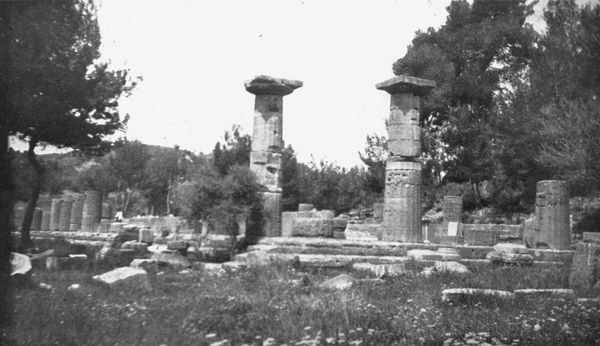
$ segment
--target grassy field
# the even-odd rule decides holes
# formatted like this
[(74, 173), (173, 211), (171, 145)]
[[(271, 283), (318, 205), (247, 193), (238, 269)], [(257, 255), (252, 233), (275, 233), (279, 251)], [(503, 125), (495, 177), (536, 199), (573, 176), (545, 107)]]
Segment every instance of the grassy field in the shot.
[[(2, 332), (6, 343), (20, 345), (203, 345), (226, 339), (233, 344), (261, 344), (271, 337), (279, 344), (317, 345), (322, 344), (379, 345), (400, 344), (412, 345), (473, 344), (485, 342), (492, 344), (585, 345), (600, 344), (600, 305), (596, 303), (581, 303), (567, 299), (531, 298), (508, 301), (489, 299), (482, 302), (447, 303), (441, 301), (441, 290), (445, 288), (466, 287), (505, 289), (566, 287), (567, 271), (526, 268), (491, 268), (467, 275), (437, 275), (427, 278), (412, 274), (382, 281), (364, 279), (346, 291), (331, 291), (318, 287), (328, 276), (321, 272), (303, 273), (286, 266), (250, 269), (241, 273), (212, 276), (202, 271), (166, 272), (149, 275), (153, 290), (148, 293), (138, 289), (111, 290), (93, 282), (90, 277), (101, 270), (48, 272), (38, 269), (29, 282), (15, 286), (15, 310), (13, 328)], [(82, 286), (72, 292), (66, 288), (75, 282)], [(39, 287), (40, 283), (49, 284), (53, 289)]]

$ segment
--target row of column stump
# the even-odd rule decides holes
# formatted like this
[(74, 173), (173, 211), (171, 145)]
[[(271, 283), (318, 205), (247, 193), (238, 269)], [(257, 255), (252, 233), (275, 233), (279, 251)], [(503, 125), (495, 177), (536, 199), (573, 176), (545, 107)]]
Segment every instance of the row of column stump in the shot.
[[(82, 194), (78, 193), (65, 194), (59, 198), (50, 199), (50, 196), (41, 196), (39, 203), (39, 207), (34, 210), (32, 222), (30, 229), (36, 231), (72, 231), (95, 232), (98, 224), (100, 223), (102, 218), (112, 218), (112, 212), (110, 204), (102, 203), (102, 196), (99, 191), (89, 190)], [(21, 210), (15, 211), (15, 225), (19, 228), (22, 221)]]

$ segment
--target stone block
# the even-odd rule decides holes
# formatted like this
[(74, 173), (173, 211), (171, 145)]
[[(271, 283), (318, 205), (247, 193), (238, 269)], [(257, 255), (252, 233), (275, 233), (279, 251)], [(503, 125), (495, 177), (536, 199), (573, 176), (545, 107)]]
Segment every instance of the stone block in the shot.
[(89, 264), (89, 259), (85, 255), (82, 257), (58, 257), (52, 256), (46, 257), (46, 270), (56, 270), (77, 269), (81, 270), (86, 268)]
[(481, 297), (490, 297), (504, 299), (510, 299), (514, 298), (514, 294), (511, 292), (499, 290), (486, 289), (468, 288), (455, 288), (451, 289), (444, 289), (442, 292), (442, 301), (448, 301), (459, 302), (467, 300), (475, 300)]
[(527, 297), (534, 296), (554, 296), (571, 298), (575, 297), (575, 293), (573, 289), (519, 289), (512, 292), (517, 296)]
[(11, 272), (10, 276), (14, 275), (19, 274), (23, 275), (30, 271), (32, 267), (30, 258), (26, 255), (18, 253), (11, 252), (10, 256)]
[(432, 261), (455, 261), (460, 259), (460, 256), (456, 253), (447, 253), (430, 250), (424, 249), (414, 249), (407, 251), (407, 256), (415, 260)]
[(517, 266), (526, 265), (528, 266), (533, 265), (534, 261), (532, 256), (528, 254), (510, 252), (506, 252), (492, 251), (486, 255), (486, 259), (490, 260), (493, 264), (500, 265), (515, 265)]
[(181, 251), (185, 252), (187, 250), (188, 246), (187, 242), (179, 240), (175, 240), (167, 242), (167, 248), (171, 250)]
[(464, 242), (465, 244), (483, 246), (491, 246), (496, 244), (499, 240), (499, 236), (498, 232), (491, 231), (486, 225), (474, 224), (463, 224), (462, 226)]
[(499, 243), (493, 246), (493, 247), (495, 251), (509, 253), (525, 254), (529, 254), (529, 250), (523, 245), (519, 244), (507, 243)]
[(158, 271), (158, 263), (156, 260), (152, 259), (135, 259), (130, 263), (130, 267), (136, 268), (143, 269), (148, 272), (155, 273)]
[(333, 233), (333, 238), (336, 239), (346, 239), (345, 237), (345, 233), (342, 229), (342, 231), (336, 230), (334, 228)]
[(146, 271), (140, 268), (126, 267), (122, 267), (103, 274), (94, 276), (93, 280), (107, 285), (112, 288), (121, 287), (127, 287), (133, 289), (141, 289), (150, 290), (151, 288)]
[(346, 229), (348, 221), (344, 219), (335, 218), (333, 219), (332, 220), (332, 226), (334, 230), (339, 230), (343, 231)]
[(407, 271), (406, 267), (404, 263), (392, 264), (382, 264), (360, 263), (354, 263), (352, 266), (353, 271), (367, 273), (374, 276), (379, 278), (386, 277), (390, 277), (399, 276), (405, 274)]
[(132, 241), (123, 242), (125, 243), (121, 244), (121, 249), (132, 249), (141, 254), (149, 253), (148, 252), (148, 245), (145, 243), (138, 242), (134, 240), (130, 240)]
[(439, 273), (446, 273), (465, 274), (470, 272), (468, 268), (464, 265), (455, 261), (438, 261), (440, 262), (436, 262), (434, 266), (434, 270)]
[(380, 224), (348, 224), (345, 233), (345, 238), (349, 240), (372, 241), (377, 241), (382, 239), (382, 229)]
[(460, 236), (459, 236), (440, 235), (438, 239), (439, 239), (439, 243), (445, 245), (462, 245), (464, 242), (464, 237)]
[(293, 223), (292, 230), (292, 236), (297, 237), (333, 237), (332, 219), (316, 218), (296, 218)]
[(314, 205), (312, 204), (304, 203), (300, 203), (298, 206), (298, 211), (312, 211), (314, 209)]
[(339, 290), (345, 290), (350, 288), (355, 285), (356, 281), (352, 276), (345, 274), (341, 274), (325, 281), (319, 286), (326, 289)]
[(154, 253), (151, 257), (151, 259), (156, 260), (159, 264), (159, 266), (166, 266), (174, 270), (180, 270), (185, 269), (190, 267), (191, 265), (187, 258), (177, 253)]
[(597, 284), (600, 280), (600, 244), (596, 243), (589, 243), (580, 242), (577, 245), (573, 259), (569, 276), (569, 286), (573, 288), (579, 288), (588, 289)]
[(139, 236), (138, 241), (144, 243), (150, 244), (153, 243), (154, 239), (154, 235), (151, 229), (143, 228), (139, 230)]

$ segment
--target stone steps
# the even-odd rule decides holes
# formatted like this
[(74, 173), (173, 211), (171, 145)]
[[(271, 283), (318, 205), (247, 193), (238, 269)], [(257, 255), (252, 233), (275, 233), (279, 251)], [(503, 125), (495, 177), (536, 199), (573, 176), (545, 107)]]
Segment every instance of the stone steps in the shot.
[[(341, 255), (364, 256), (406, 256), (408, 251), (414, 249), (423, 249), (436, 251), (441, 248), (454, 248), (463, 259), (485, 259), (487, 254), (495, 250), (490, 246), (451, 245), (373, 241), (364, 241), (337, 239), (290, 237), (265, 237), (258, 239), (252, 239), (248, 251), (264, 250), (275, 253), (306, 254)], [(561, 262), (570, 263), (574, 254), (574, 250), (532, 249), (528, 249), (529, 254), (533, 257), (534, 261), (545, 262)]]

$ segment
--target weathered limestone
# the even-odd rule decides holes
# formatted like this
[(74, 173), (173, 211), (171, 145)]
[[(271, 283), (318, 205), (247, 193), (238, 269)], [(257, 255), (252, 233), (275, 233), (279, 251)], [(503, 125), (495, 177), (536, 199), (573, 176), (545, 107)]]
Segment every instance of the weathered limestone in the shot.
[(282, 129), (283, 96), (290, 94), (304, 84), (300, 81), (289, 80), (264, 76), (258, 76), (244, 83), (246, 90), (256, 96), (255, 103), (254, 121), (250, 162), (250, 168), (256, 175), (260, 183), (264, 186), (263, 197), (263, 215), (262, 230), (254, 230), (257, 234), (252, 235), (281, 236), (281, 153), (283, 148)]
[(303, 203), (299, 203), (298, 207), (298, 211), (312, 211), (314, 209), (314, 205), (313, 204)]
[(62, 203), (62, 199), (52, 199), (50, 215), (50, 231), (57, 231), (59, 228), (59, 223), (61, 211)]
[(96, 229), (96, 224), (100, 222), (101, 214), (101, 196), (99, 192), (93, 190), (85, 191), (85, 199), (82, 211), (82, 220), (81, 231), (86, 232), (92, 232)]
[(59, 221), (58, 228), (59, 231), (69, 231), (70, 229), (71, 214), (73, 202), (74, 201), (73, 196), (69, 195), (64, 195), (62, 199), (62, 205), (61, 205)]
[(81, 194), (73, 194), (73, 202), (71, 210), (71, 216), (69, 228), (70, 231), (79, 231), (81, 228), (84, 199), (85, 201), (85, 195)]
[(292, 236), (297, 237), (333, 237), (333, 219), (317, 218), (294, 218), (292, 226)]
[(151, 288), (146, 271), (142, 269), (130, 267), (122, 267), (103, 274), (94, 276), (93, 280), (107, 285), (112, 288), (115, 287), (125, 287), (150, 290)]
[(589, 243), (585, 242), (579, 242), (577, 245), (575, 254), (573, 258), (569, 278), (569, 285), (573, 288), (581, 288), (588, 289), (595, 286), (600, 280), (600, 244), (593, 242)]
[(537, 182), (536, 191), (536, 202), (535, 211), (538, 230), (535, 241), (536, 245), (542, 243), (553, 249), (568, 249), (570, 244), (569, 201), (567, 187), (565, 181), (557, 180), (546, 180)]
[(376, 85), (376, 88), (388, 92), (391, 96), (390, 116), (388, 122), (388, 158), (386, 166), (386, 183), (384, 199), (383, 224), (383, 239), (390, 241), (417, 242), (422, 241), (421, 213), (421, 163), (417, 161), (421, 153), (421, 144), (420, 140), (421, 130), (419, 126), (420, 106), (420, 97), (425, 95), (436, 85), (433, 81), (401, 75)]
[(463, 196), (444, 196), (442, 205), (443, 211), (443, 222), (446, 229), (449, 222), (455, 222), (460, 223), (462, 222), (463, 202)]

